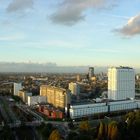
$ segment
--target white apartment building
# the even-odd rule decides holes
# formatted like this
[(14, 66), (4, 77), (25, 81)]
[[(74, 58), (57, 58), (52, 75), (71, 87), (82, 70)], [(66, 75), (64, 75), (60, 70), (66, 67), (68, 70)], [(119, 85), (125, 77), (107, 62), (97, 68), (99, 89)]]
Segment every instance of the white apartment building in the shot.
[(22, 89), (22, 87), (21, 83), (15, 83), (13, 84), (14, 88), (13, 87), (14, 91), (14, 95), (18, 96), (18, 92)]
[(119, 100), (124, 100), (128, 98), (134, 99), (135, 95), (135, 73), (133, 68), (125, 67), (112, 67), (108, 69), (108, 99)]
[(72, 82), (70, 83), (69, 84), (69, 89), (73, 95), (79, 95), (80, 91), (80, 85), (78, 83), (74, 83)]

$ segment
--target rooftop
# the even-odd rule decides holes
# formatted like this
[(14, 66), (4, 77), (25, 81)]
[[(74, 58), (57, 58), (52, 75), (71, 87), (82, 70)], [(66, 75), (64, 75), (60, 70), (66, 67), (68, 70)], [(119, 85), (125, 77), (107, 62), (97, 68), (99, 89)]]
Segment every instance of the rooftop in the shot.
[(122, 69), (133, 69), (133, 68), (126, 66), (120, 66), (118, 67), (112, 67), (110, 68)]

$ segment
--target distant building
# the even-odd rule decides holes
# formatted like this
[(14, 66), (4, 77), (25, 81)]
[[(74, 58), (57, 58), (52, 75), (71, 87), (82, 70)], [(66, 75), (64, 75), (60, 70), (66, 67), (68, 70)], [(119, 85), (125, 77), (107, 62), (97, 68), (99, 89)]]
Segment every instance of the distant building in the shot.
[(39, 103), (46, 103), (46, 97), (44, 96), (28, 96), (28, 104), (29, 106), (38, 104)]
[(77, 82), (79, 82), (81, 81), (81, 76), (79, 74), (76, 76)]
[(77, 95), (79, 95), (80, 91), (80, 85), (78, 83), (74, 83), (72, 82), (70, 83), (69, 84), (69, 90), (70, 90), (72, 94)]
[(47, 102), (51, 104), (56, 107), (64, 108), (70, 104), (71, 100), (71, 98), (70, 91), (62, 88), (50, 86), (45, 85), (41, 85), (43, 86), (40, 86), (40, 96), (45, 96), (47, 98)]
[(96, 82), (97, 80), (97, 79), (94, 75), (92, 78), (91, 76), (91, 81), (92, 81)]
[(18, 92), (22, 89), (22, 87), (21, 83), (14, 83), (13, 85), (14, 95), (18, 96)]
[(94, 75), (94, 67), (89, 67), (88, 75), (89, 79), (93, 77)]
[(140, 79), (140, 75), (138, 73), (136, 76), (136, 80), (139, 80)]
[(135, 73), (133, 68), (125, 67), (113, 67), (108, 69), (108, 99), (119, 100), (121, 100), (129, 98), (134, 98), (135, 96)]
[(18, 92), (18, 96), (24, 101), (22, 102), (28, 102), (28, 96), (32, 96), (32, 93), (25, 91), (21, 90)]
[(40, 81), (47, 81), (48, 79), (48, 77), (37, 77), (31, 76), (29, 77), (33, 80)]

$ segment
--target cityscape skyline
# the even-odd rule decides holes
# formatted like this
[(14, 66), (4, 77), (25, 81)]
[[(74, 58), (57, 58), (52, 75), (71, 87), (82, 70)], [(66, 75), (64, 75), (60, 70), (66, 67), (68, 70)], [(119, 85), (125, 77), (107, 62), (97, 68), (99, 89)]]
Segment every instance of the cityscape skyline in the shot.
[[(64, 66), (58, 65), (55, 63), (37, 63), (27, 62), (29, 63), (22, 62), (18, 63), (12, 62), (0, 62), (0, 72), (21, 72), (22, 74), (22, 72), (41, 73), (39, 72), (44, 73), (85, 73), (89, 72), (89, 68), (91, 67), (95, 68), (94, 69), (95, 74), (102, 73), (107, 73), (107, 69), (111, 67), (118, 67), (123, 65), (114, 65), (116, 64), (112, 65), (100, 66), (92, 65), (70, 66), (71, 65)], [(135, 68), (135, 72), (138, 73), (140, 73), (140, 68), (131, 66), (131, 67)], [(125, 66), (123, 67), (127, 67), (129, 66)]]
[(94, 66), (106, 66), (106, 64), (111, 66), (124, 65), (137, 67), (139, 68), (140, 66), (138, 62), (140, 50), (139, 46), (140, 42), (139, 38), (140, 30), (140, 1), (136, 0), (135, 1), (127, 0), (122, 1), (108, 0), (76, 0), (78, 1), (70, 0), (57, 0), (53, 1), (25, 0), (0, 0), (0, 30), (1, 28), (0, 37), (0, 62), (11, 62), (20, 63), (24, 62), (41, 63), (55, 63), (61, 66), (80, 66), (78, 65), (87, 66), (87, 65)]

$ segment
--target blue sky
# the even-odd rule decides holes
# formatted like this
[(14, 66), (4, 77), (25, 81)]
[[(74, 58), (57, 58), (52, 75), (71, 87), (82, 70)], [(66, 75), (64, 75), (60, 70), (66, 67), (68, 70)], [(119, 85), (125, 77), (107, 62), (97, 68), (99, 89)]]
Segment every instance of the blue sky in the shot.
[(62, 66), (96, 65), (97, 66), (127, 65), (129, 66), (140, 67), (140, 62), (139, 64), (140, 56), (140, 1), (138, 0), (76, 0), (0, 0), (0, 62), (24, 62), (45, 63), (52, 62)]

